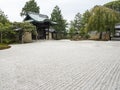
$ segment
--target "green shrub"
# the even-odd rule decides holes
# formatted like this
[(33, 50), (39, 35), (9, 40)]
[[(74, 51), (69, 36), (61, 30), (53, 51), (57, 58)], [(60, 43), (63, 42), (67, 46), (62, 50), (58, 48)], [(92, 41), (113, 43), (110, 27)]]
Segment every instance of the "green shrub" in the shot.
[(12, 46), (8, 46), (7, 44), (0, 44), (0, 50), (7, 49), (11, 47)]
[(87, 34), (85, 34), (83, 38), (85, 39), (89, 39), (91, 37)]

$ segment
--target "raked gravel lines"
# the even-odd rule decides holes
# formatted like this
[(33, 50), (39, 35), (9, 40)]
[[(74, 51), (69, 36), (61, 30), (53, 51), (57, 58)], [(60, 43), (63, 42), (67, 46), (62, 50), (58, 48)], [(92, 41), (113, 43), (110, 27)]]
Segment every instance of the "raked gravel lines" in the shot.
[(52, 40), (46, 41), (37, 41), (32, 43), (24, 44), (18, 44), (12, 45), (11, 44), (12, 48), (0, 51), (0, 90), (120, 90), (120, 42), (118, 41), (78, 41), (60, 40), (56, 41)]

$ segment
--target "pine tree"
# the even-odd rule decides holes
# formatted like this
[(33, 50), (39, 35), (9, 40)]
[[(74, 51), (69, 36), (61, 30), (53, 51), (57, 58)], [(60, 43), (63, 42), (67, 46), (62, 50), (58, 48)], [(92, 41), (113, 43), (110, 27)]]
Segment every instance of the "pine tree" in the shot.
[(67, 22), (63, 17), (61, 13), (61, 11), (59, 7), (57, 6), (55, 6), (52, 12), (51, 16), (50, 20), (51, 18), (51, 21), (53, 21), (57, 23), (57, 25), (52, 27), (54, 28), (54, 29), (59, 32), (65, 32), (66, 30)]
[(6, 36), (9, 36), (5, 34), (9, 31), (10, 24), (9, 19), (8, 21), (7, 17), (1, 9), (0, 11), (0, 43), (3, 43), (3, 37), (6, 38)]
[(23, 16), (27, 14), (28, 12), (32, 12), (39, 13), (40, 9), (38, 5), (37, 7), (37, 2), (36, 4), (35, 0), (31, 0), (27, 2), (26, 3), (24, 7), (23, 7), (21, 12), (20, 15)]
[[(81, 20), (82, 22), (82, 15), (79, 13), (78, 12), (75, 16), (74, 20), (70, 22), (70, 31), (71, 31), (72, 29), (72, 33), (76, 34), (80, 33), (81, 28), (82, 24)], [(70, 32), (70, 33), (71, 33), (71, 32)]]

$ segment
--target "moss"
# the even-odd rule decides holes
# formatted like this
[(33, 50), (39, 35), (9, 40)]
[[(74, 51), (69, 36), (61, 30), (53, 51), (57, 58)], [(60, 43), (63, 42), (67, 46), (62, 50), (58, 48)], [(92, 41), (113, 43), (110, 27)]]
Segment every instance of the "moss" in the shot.
[(6, 44), (0, 44), (0, 50), (7, 49), (11, 47), (12, 46), (10, 46)]

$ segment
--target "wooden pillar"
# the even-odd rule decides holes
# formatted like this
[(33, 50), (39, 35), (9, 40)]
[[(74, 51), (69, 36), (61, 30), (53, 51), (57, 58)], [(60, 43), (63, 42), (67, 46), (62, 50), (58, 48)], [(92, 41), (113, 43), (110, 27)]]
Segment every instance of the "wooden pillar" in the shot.
[(58, 33), (56, 31), (55, 35), (56, 33), (56, 41), (57, 39), (57, 35)]
[(49, 25), (48, 27), (48, 41), (49, 39)]

